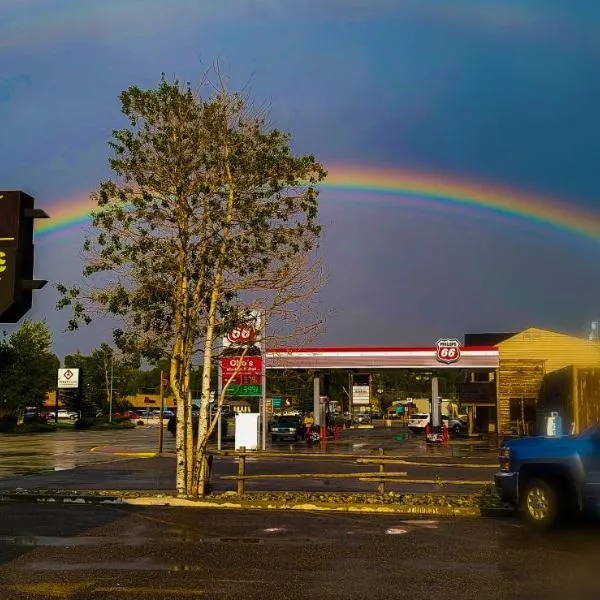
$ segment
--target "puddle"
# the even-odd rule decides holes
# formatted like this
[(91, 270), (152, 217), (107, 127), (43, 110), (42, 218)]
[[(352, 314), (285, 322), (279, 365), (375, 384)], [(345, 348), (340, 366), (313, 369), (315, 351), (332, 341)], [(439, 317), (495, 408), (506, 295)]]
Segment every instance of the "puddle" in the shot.
[[(19, 546), (38, 547), (60, 547), (83, 546), (105, 544), (108, 538), (102, 537), (87, 536), (71, 537), (49, 536), (0, 536), (0, 543), (13, 544)], [(142, 545), (147, 543), (151, 540), (145, 538), (133, 537), (129, 535), (118, 543), (129, 546), (134, 545)]]
[[(31, 563), (27, 565), (28, 569), (36, 571), (49, 571), (53, 572), (76, 571), (172, 571), (174, 572), (184, 570), (184, 565), (177, 565), (161, 564), (145, 559), (141, 559), (137, 561), (99, 562), (76, 563), (54, 562), (47, 561)], [(199, 566), (187, 566), (187, 570), (200, 570)]]
[(406, 534), (408, 530), (404, 529), (395, 527), (391, 527), (391, 528), (386, 529), (385, 533), (389, 535), (397, 535)]

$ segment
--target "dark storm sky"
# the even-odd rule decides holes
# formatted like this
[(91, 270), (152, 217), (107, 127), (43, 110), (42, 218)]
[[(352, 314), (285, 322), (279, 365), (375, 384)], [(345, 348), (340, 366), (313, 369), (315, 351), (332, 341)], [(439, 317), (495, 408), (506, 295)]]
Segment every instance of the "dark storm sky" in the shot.
[[(154, 86), (162, 72), (187, 80), (196, 80), (215, 58), (227, 65), (233, 86), (244, 86), (257, 101), (270, 103), (272, 124), (292, 132), (295, 150), (314, 153), (327, 164), (343, 163), (423, 170), (556, 198), (599, 215), (597, 190), (600, 141), (600, 2), (585, 0), (122, 0), (0, 0), (0, 189), (25, 189), (50, 213), (64, 198), (87, 195), (107, 173), (109, 131), (122, 125), (117, 98), (128, 85)], [(584, 334), (591, 319), (600, 316), (600, 243), (579, 235), (482, 211), (466, 213), (427, 204), (408, 206), (367, 193), (322, 192), (320, 217), (325, 229), (322, 250), (330, 281), (321, 295), (321, 308), (330, 313), (325, 331), (315, 343), (331, 345), (393, 345), (430, 344), (443, 335), (461, 336), (465, 331), (510, 330), (533, 326)], [(55, 348), (60, 355), (79, 349), (85, 352), (110, 339), (111, 324), (105, 321), (75, 335), (63, 333), (68, 315), (55, 312), (56, 292), (49, 286), (37, 293), (30, 319), (46, 318), (55, 333)], [(81, 230), (39, 240), (36, 277), (76, 283), (80, 272)]]

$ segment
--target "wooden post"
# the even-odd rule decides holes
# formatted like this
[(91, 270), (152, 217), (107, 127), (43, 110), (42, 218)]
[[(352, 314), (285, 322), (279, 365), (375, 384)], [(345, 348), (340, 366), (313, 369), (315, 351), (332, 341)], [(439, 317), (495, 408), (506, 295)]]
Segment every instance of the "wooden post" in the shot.
[(237, 484), (237, 492), (240, 496), (244, 495), (245, 487), (245, 479), (243, 478), (245, 475), (245, 463), (246, 453), (245, 455), (246, 448), (241, 446), (240, 453), (238, 459), (238, 476), (242, 478), (239, 478)]
[[(378, 485), (378, 493), (382, 496), (385, 492), (385, 483), (382, 479)], [(379, 464), (379, 473), (384, 473), (385, 468), (385, 464), (383, 462)], [(383, 457), (384, 453), (384, 449), (383, 448), (379, 448), (379, 457)]]

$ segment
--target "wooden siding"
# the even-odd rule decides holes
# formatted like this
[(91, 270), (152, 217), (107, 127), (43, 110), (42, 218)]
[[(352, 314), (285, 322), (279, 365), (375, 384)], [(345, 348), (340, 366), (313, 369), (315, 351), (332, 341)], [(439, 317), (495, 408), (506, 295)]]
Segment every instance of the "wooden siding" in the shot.
[(577, 380), (577, 395), (578, 395), (576, 420), (578, 433), (592, 425), (600, 422), (600, 369), (576, 369)]
[(511, 422), (510, 405), (511, 399), (533, 399), (538, 401), (545, 372), (544, 360), (520, 359), (501, 359), (498, 375), (496, 381), (498, 432), (502, 434), (515, 427)]
[(460, 385), (459, 390), (459, 401), (461, 405), (470, 404), (496, 404), (496, 388), (494, 382), (468, 382)]
[(600, 365), (600, 343), (581, 338), (535, 328), (529, 328), (498, 344), (500, 355), (500, 363), (503, 359), (526, 360), (536, 360), (544, 362), (546, 374), (561, 369), (570, 365), (581, 366)]
[(554, 411), (559, 412), (562, 419), (563, 431), (568, 432), (573, 422), (575, 426), (575, 433), (580, 433), (590, 426), (600, 421), (600, 369), (588, 368), (577, 368), (569, 367), (549, 374), (544, 381), (541, 408), (545, 414)]

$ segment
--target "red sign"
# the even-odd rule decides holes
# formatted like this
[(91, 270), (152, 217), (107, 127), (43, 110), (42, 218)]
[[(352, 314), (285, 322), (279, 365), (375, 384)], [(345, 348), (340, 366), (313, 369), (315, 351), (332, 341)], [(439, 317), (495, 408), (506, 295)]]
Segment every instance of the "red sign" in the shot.
[(262, 356), (229, 357), (221, 357), (221, 377), (224, 384), (227, 381), (233, 376), (232, 383), (239, 384), (261, 384), (262, 376)]
[(256, 333), (254, 328), (250, 325), (240, 325), (227, 334), (228, 341), (234, 344), (240, 344), (253, 343), (256, 339)]
[(461, 354), (460, 349), (460, 342), (455, 339), (439, 339), (436, 344), (436, 359), (440, 362), (448, 364), (456, 362), (460, 359)]

